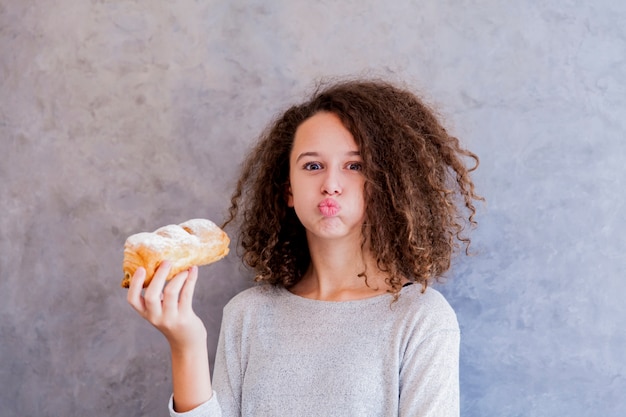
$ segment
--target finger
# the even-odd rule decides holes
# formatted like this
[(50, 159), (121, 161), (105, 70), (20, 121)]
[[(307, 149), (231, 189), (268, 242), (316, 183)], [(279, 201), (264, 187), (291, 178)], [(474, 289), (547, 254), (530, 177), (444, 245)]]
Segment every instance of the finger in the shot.
[(163, 289), (167, 276), (171, 269), (171, 262), (164, 260), (158, 267), (150, 283), (144, 293), (144, 301), (148, 311), (154, 313), (160, 313), (161, 309), (161, 298)]
[(178, 309), (178, 306), (180, 291), (184, 284), (189, 274), (189, 271), (183, 271), (175, 276), (168, 282), (163, 291), (163, 309)]
[(198, 266), (193, 266), (189, 271), (189, 275), (185, 282), (183, 287), (180, 293), (179, 301), (181, 310), (192, 310), (192, 304), (193, 296), (198, 277)]
[(127, 294), (127, 300), (130, 305), (138, 312), (143, 315), (145, 311), (145, 307), (143, 297), (142, 298), (143, 283), (145, 280), (146, 271), (143, 267), (139, 267), (135, 272), (131, 280)]

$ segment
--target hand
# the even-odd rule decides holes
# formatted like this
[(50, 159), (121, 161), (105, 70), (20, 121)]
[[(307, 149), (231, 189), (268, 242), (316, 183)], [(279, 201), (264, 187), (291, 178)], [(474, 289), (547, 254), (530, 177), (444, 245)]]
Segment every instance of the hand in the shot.
[(132, 277), (127, 296), (128, 303), (145, 319), (158, 329), (167, 339), (173, 351), (182, 351), (195, 347), (199, 344), (206, 344), (206, 329), (203, 323), (193, 310), (192, 305), (193, 294), (198, 275), (198, 270), (196, 266), (178, 274), (166, 284), (166, 278), (171, 268), (171, 262), (163, 261), (159, 267), (147, 288), (143, 291), (142, 287), (145, 277), (145, 269), (140, 267)]
[(127, 300), (138, 313), (163, 333), (170, 345), (172, 356), (172, 382), (176, 410), (180, 412), (188, 411), (209, 400), (212, 395), (212, 390), (206, 342), (207, 334), (205, 326), (192, 309), (192, 300), (198, 273), (196, 266), (175, 276), (166, 285), (166, 278), (171, 268), (171, 262), (163, 261), (145, 291), (142, 288), (146, 273), (144, 268), (138, 268), (131, 280)]

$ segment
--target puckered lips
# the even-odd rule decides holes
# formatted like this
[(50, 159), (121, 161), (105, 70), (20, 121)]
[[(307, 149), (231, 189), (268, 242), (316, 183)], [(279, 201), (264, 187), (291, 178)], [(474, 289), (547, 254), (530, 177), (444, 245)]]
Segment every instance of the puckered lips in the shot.
[(335, 200), (330, 198), (325, 198), (318, 206), (319, 210), (324, 217), (332, 217), (336, 215), (340, 210), (340, 206)]

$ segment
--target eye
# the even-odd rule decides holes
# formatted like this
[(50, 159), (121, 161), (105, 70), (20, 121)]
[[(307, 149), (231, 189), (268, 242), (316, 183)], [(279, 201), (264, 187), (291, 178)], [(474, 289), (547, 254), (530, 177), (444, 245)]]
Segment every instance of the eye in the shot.
[(322, 165), (320, 163), (316, 162), (308, 162), (303, 165), (303, 167), (304, 169), (310, 171), (318, 170), (322, 169)]
[(361, 162), (352, 162), (347, 165), (347, 169), (350, 170), (358, 171), (362, 171), (363, 167)]

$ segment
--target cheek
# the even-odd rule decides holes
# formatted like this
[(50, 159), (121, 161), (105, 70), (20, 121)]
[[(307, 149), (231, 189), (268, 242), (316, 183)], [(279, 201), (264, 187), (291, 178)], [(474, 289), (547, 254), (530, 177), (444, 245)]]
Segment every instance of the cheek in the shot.
[(360, 209), (362, 213), (363, 218), (365, 218), (366, 214), (366, 197), (365, 186), (364, 181), (360, 186), (360, 190), (361, 190), (359, 199)]
[(294, 193), (293, 189), (290, 186), (288, 194), (287, 195), (287, 203), (288, 207), (295, 208), (298, 204), (303, 205), (301, 204), (306, 204), (307, 197), (306, 193), (302, 193), (302, 188), (298, 188), (299, 192), (297, 191)]
[(298, 175), (298, 173), (290, 173), (289, 182), (286, 188), (286, 199), (288, 207), (295, 207), (297, 202), (300, 204), (304, 203), (307, 199), (313, 186), (311, 179), (306, 177), (307, 176)]

